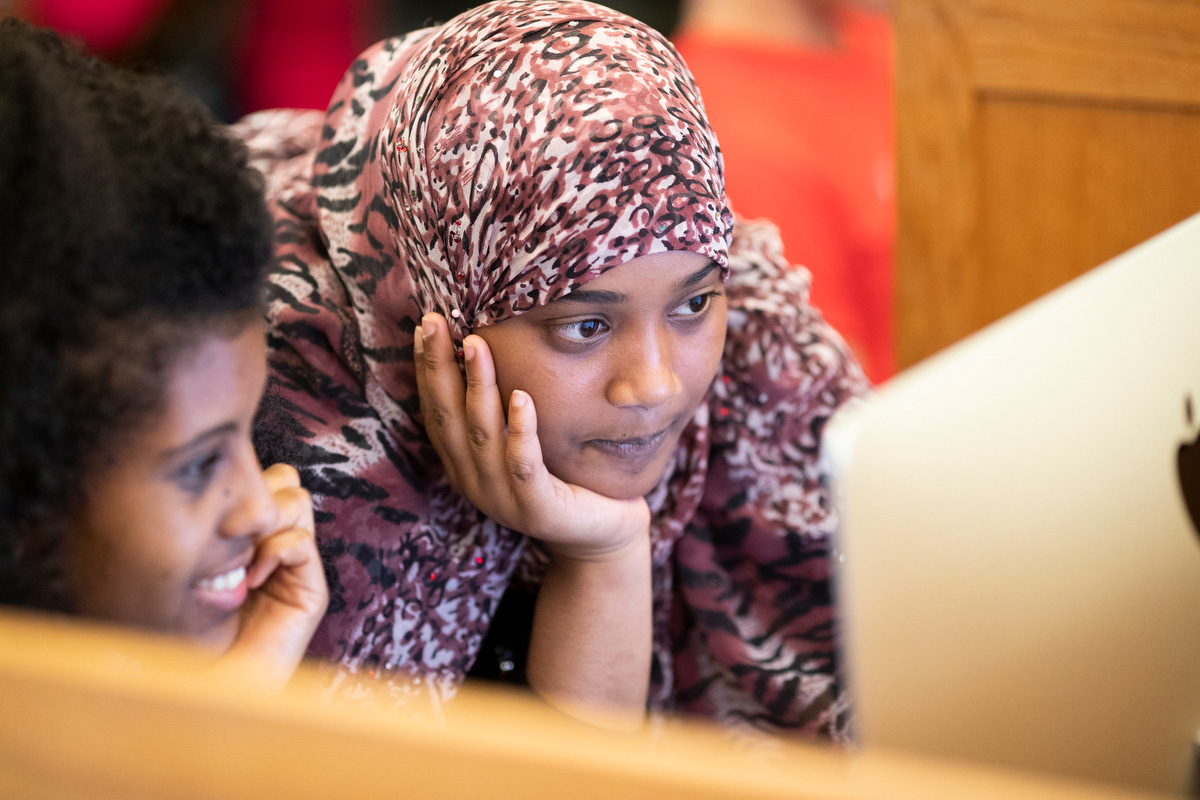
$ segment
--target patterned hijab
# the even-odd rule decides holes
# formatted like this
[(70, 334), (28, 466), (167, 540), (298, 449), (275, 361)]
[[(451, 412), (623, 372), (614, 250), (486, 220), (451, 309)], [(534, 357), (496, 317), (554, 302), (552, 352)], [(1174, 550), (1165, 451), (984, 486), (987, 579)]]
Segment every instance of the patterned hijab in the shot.
[[(525, 537), (490, 522), (450, 488), (422, 425), (413, 367), (413, 332), (424, 312), (441, 311), (458, 343), (468, 333), (559, 298), (613, 267), (640, 256), (680, 249), (707, 255), (728, 272), (733, 220), (725, 202), (721, 156), (690, 74), (669, 43), (642, 23), (592, 3), (546, 0), (504, 0), (466, 12), (442, 26), (383, 41), (363, 54), (344, 77), (325, 115), (267, 111), (237, 126), (265, 175), (276, 221), (276, 255), (270, 283), (272, 369), (300, 427), (306, 481), (318, 510), (318, 536), (331, 582), (331, 607), (311, 646), (311, 653), (340, 662), (348, 671), (385, 669), (447, 696), (462, 682), (525, 548)], [(673, 546), (689, 526), (698, 529), (709, 464), (711, 415), (733, 423), (738, 382), (726, 374), (682, 435), (674, 463), (647, 499), (654, 515), (655, 647), (652, 703), (668, 707), (675, 699), (673, 653), (693, 625), (685, 615), (672, 623)], [(801, 274), (784, 301), (793, 316), (806, 309), (807, 284)], [(697, 688), (689, 702), (708, 714), (709, 688)], [(710, 684), (709, 667), (698, 664), (684, 673)], [(793, 687), (783, 710), (804, 694)], [(828, 644), (818, 660), (832, 658)]]

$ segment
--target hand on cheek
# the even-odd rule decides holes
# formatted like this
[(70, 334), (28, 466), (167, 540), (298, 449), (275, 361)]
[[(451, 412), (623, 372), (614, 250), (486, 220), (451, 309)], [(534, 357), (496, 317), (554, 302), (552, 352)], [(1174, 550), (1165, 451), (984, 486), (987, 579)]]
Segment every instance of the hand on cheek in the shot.
[(226, 661), (243, 665), (269, 680), (283, 684), (298, 665), (328, 604), (328, 589), (315, 541), (312, 504), (309, 495), (300, 485), (298, 472), (289, 466), (278, 463), (264, 471), (263, 476), (273, 501), (275, 514), (270, 533), (258, 542), (254, 559), (247, 571), (247, 583), (250, 595), (244, 608), (238, 634)]
[(545, 542), (555, 554), (582, 559), (607, 558), (647, 537), (650, 513), (644, 499), (618, 501), (557, 479), (546, 470), (537, 433), (537, 416), (531, 396), (519, 390), (512, 393), (506, 419), (490, 352), (482, 337), (471, 335), (464, 339), (465, 381), (456, 361), (447, 326), (440, 315), (429, 314), (416, 331), (414, 348), (418, 389), (428, 434), (453, 486), (494, 521)]
[(635, 729), (643, 719), (650, 672), (651, 622), (649, 510), (644, 498), (617, 501), (551, 476), (544, 463), (533, 400), (526, 392), (513, 391), (505, 418), (489, 347), (481, 337), (472, 335), (464, 339), (465, 382), (457, 364), (444, 320), (429, 314), (417, 330), (415, 352), (419, 395), (428, 433), (454, 487), (494, 521), (544, 541), (552, 555), (537, 601), (528, 659), (528, 678), (533, 692), (572, 715), (600, 724)]
[[(310, 495), (300, 486), (298, 473), (291, 466), (276, 464), (264, 471), (263, 475), (274, 505), (274, 522), (269, 527), (273, 531), (259, 542), (247, 577), (249, 589), (262, 589), (283, 603), (298, 608), (311, 608), (311, 594), (316, 587), (300, 579), (313, 578), (308, 554), (315, 553), (314, 518)], [(322, 579), (320, 589), (325, 585)]]

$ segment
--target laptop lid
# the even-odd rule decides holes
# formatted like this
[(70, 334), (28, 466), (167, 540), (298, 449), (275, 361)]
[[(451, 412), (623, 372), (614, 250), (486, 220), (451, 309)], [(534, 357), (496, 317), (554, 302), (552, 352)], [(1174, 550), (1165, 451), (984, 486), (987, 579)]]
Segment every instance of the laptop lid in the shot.
[[(856, 699), (862, 741), (1170, 791), (1189, 788), (1194, 736), (1200, 725), (1200, 445), (1200, 220), (1199, 214), (897, 377), (871, 398), (838, 414), (827, 429), (825, 446), (840, 514), (838, 586), (850, 683)], [(1192, 494), (1191, 518), (1183, 495), (1181, 470)]]

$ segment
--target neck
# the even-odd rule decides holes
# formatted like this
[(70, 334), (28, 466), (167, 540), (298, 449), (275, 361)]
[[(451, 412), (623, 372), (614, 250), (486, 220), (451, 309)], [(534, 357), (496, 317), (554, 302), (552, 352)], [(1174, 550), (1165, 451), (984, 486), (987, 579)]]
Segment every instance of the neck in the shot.
[(838, 23), (838, 0), (739, 0), (735, 3), (728, 0), (686, 0), (683, 5), (679, 28), (682, 33), (715, 36), (733, 36), (794, 44), (809, 48), (836, 49), (840, 46)]

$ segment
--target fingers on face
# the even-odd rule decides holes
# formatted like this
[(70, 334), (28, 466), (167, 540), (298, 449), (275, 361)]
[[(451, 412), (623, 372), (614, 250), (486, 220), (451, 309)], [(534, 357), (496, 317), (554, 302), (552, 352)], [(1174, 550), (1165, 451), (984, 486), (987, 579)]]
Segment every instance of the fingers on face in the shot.
[(281, 566), (301, 566), (314, 559), (310, 570), (321, 570), (315, 542), (314, 514), (310, 493), (299, 485), (299, 475), (294, 469), (285, 465), (275, 465), (264, 472), (264, 479), (272, 490), (271, 498), (274, 508), (273, 522), (263, 530), (263, 535), (256, 547), (254, 559), (247, 573), (248, 586), (253, 589), (258, 588)]
[[(473, 334), (463, 340), (466, 381), (457, 364), (444, 320), (438, 314), (425, 315), (417, 334), (422, 344), (414, 347), (419, 392), (428, 435), (441, 458), (452, 486), (488, 512), (505, 517), (511, 511), (523, 517), (522, 511), (541, 514), (547, 496), (553, 496), (550, 477), (544, 468), (532, 400), (524, 391), (513, 392), (507, 419), (496, 381), (495, 364), (485, 339)], [(483, 491), (494, 493), (501, 486), (512, 487), (508, 497), (482, 496)], [(512, 498), (520, 508), (512, 509)]]
[(302, 529), (292, 529), (277, 533), (267, 538), (256, 551), (254, 560), (247, 572), (247, 584), (252, 589), (260, 588), (278, 569), (284, 568), (295, 571), (313, 591), (327, 591), (320, 560), (313, 535)]
[(439, 314), (426, 314), (416, 332), (420, 345), (414, 344), (419, 396), (427, 433), (447, 472), (447, 476), (455, 487), (461, 486), (461, 471), (470, 462), (470, 447), (465, 433), (464, 382), (457, 364), (445, 322)]
[(548, 486), (549, 476), (545, 469), (540, 444), (537, 437), (537, 425), (536, 414), (531, 397), (521, 390), (514, 390), (509, 401), (508, 432), (505, 465), (508, 477), (520, 501), (526, 504), (535, 503)]
[(295, 468), (287, 464), (279, 463), (271, 466), (263, 471), (263, 478), (269, 491), (273, 494), (281, 489), (300, 486), (300, 475)]
[(470, 335), (464, 341), (464, 356), (466, 367), (467, 383), (465, 408), (466, 422), (465, 434), (470, 446), (476, 469), (481, 473), (485, 482), (492, 482), (501, 478), (504, 472), (505, 422), (504, 412), (496, 382), (494, 365), (486, 342), (480, 336)]
[(285, 531), (297, 529), (306, 532), (311, 538), (315, 529), (313, 508), (310, 494), (304, 489), (298, 485), (285, 487), (274, 492), (273, 496), (277, 509), (277, 519), (275, 531)]

